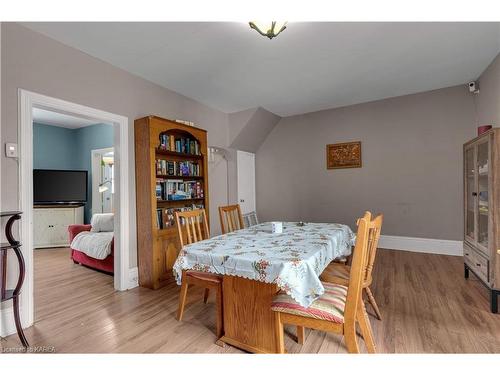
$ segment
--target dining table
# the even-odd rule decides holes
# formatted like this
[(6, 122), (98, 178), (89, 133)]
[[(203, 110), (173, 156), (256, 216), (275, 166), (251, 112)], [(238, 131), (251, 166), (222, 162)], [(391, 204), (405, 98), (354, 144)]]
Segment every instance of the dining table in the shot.
[(174, 265), (173, 270), (177, 283), (181, 284), (182, 270), (194, 270), (222, 275), (223, 313), (223, 335), (220, 341), (249, 352), (258, 353), (275, 353), (278, 349), (275, 333), (275, 320), (271, 307), (272, 300), (278, 292), (287, 293), (303, 307), (308, 307), (325, 291), (319, 276), (331, 261), (336, 259), (349, 256), (355, 241), (355, 235), (349, 226), (343, 224), (323, 223), (282, 222), (282, 230), (278, 233), (273, 232), (273, 225), (270, 221), (187, 245), (182, 248)]

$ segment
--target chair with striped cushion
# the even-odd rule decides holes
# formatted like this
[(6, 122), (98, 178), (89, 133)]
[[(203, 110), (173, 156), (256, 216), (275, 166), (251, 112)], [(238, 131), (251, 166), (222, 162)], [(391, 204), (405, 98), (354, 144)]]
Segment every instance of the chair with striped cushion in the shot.
[[(370, 288), (372, 281), (372, 275), (378, 243), (380, 236), (383, 219), (383, 215), (379, 214), (375, 219), (371, 221), (368, 242), (368, 264), (363, 283), (363, 290), (366, 294), (368, 301), (372, 307), (376, 315), (377, 319), (381, 320), (381, 313)], [(350, 265), (333, 262), (323, 271), (320, 277), (322, 281), (344, 285), (348, 285), (349, 279)]]
[(302, 307), (288, 295), (281, 293), (276, 296), (270, 308), (274, 311), (276, 323), (276, 336), (279, 353), (284, 353), (284, 324), (297, 326), (298, 341), (303, 344), (304, 334), (304, 327), (342, 334), (345, 338), (345, 342), (349, 353), (360, 353), (356, 336), (356, 323), (358, 323), (369, 353), (375, 353), (375, 346), (371, 328), (362, 298), (362, 283), (368, 262), (368, 237), (371, 214), (367, 211), (363, 218), (358, 219), (358, 227), (356, 243), (353, 256), (348, 286), (324, 282), (325, 293), (308, 307)]
[(342, 323), (344, 319), (344, 313), (347, 294), (347, 287), (340, 285), (324, 283), (325, 292), (307, 308), (301, 306), (286, 293), (281, 293), (276, 296), (272, 304), (272, 309), (275, 311), (279, 311), (285, 313), (294, 314), (306, 317), (329, 321), (336, 323)]

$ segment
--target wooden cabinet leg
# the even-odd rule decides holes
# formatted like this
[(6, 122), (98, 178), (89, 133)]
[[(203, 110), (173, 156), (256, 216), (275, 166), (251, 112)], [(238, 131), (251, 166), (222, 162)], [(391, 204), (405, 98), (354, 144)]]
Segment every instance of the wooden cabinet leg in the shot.
[(469, 278), (469, 269), (465, 263), (464, 264), (464, 278), (467, 279)]
[(491, 304), (491, 312), (494, 313), (498, 313), (498, 298), (500, 294), (500, 292), (495, 290), (491, 290), (490, 292)]
[(209, 295), (210, 289), (208, 288), (206, 288), (204, 292), (204, 302), (206, 305)]

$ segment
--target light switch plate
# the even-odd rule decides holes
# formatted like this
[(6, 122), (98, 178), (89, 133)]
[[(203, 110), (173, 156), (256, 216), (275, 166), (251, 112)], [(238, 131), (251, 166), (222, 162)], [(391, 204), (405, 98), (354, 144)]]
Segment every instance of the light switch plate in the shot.
[(6, 157), (13, 158), (17, 158), (18, 156), (18, 145), (15, 143), (6, 143), (5, 145), (5, 149)]

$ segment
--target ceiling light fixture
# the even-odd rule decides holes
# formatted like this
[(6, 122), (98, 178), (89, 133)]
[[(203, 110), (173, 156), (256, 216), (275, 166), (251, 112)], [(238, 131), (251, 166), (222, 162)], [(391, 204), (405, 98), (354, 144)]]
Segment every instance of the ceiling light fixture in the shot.
[(286, 29), (287, 23), (286, 21), (273, 21), (271, 22), (249, 22), (249, 26), (263, 36), (265, 36), (271, 39), (275, 37), (279, 34)]

